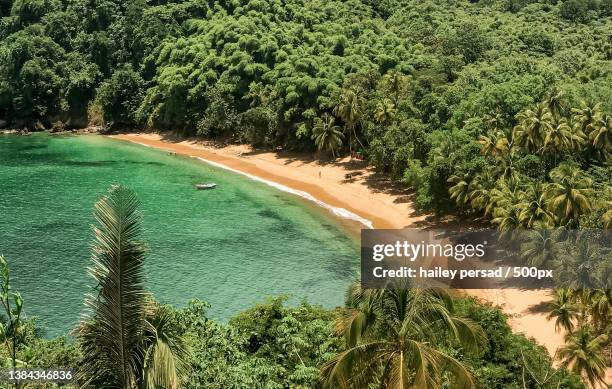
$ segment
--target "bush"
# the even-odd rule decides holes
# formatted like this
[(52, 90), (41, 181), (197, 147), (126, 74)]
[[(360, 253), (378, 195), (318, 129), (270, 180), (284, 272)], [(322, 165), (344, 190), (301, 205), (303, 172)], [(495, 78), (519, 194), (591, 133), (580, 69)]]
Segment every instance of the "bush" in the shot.
[(136, 117), (136, 113), (143, 96), (144, 80), (129, 65), (115, 71), (109, 79), (102, 83), (97, 92), (97, 96), (96, 101), (102, 109), (104, 120), (111, 123), (114, 126), (121, 126), (132, 127), (137, 124)]
[(102, 126), (104, 123), (104, 114), (103, 109), (97, 101), (93, 101), (88, 104), (87, 110), (88, 126)]
[(576, 22), (587, 22), (590, 18), (591, 14), (590, 10), (597, 10), (597, 5), (594, 1), (590, 0), (565, 0), (560, 7), (560, 11), (563, 18)]

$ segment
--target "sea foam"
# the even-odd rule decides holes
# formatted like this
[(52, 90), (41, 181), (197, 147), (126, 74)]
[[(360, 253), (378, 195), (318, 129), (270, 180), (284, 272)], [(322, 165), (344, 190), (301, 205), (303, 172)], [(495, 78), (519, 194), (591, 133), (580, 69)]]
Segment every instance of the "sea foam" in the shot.
[(369, 220), (358, 215), (344, 208), (339, 207), (335, 207), (318, 199), (309, 193), (304, 191), (294, 189), (276, 182), (268, 180), (262, 178), (230, 167), (201, 157), (191, 156), (206, 163), (247, 177), (253, 180), (266, 184), (279, 190), (299, 196), (313, 202), (329, 211), (336, 216), (339, 217), (359, 222), (367, 228), (372, 229), (374, 224)]

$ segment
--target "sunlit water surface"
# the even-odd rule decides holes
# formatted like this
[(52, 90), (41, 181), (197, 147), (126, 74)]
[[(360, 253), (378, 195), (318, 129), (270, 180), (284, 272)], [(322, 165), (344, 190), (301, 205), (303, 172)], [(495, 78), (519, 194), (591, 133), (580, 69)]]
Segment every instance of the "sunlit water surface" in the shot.
[[(172, 156), (162, 151), (99, 136), (53, 136), (38, 134), (30, 136), (0, 136), (0, 253), (6, 256), (10, 263), (14, 289), (23, 294), (27, 316), (37, 316), (47, 337), (69, 333), (83, 309), (83, 297), (95, 284), (85, 270), (90, 264), (91, 229), (93, 204), (114, 183), (131, 187), (139, 197), (144, 218), (144, 237), (150, 249), (145, 265), (147, 286), (159, 301), (184, 306), (189, 299), (203, 299), (211, 304), (210, 317), (224, 320), (268, 296), (290, 294), (295, 302), (305, 298), (310, 302), (332, 307), (342, 304), (344, 291), (357, 271), (359, 250), (355, 238), (324, 210), (313, 206), (306, 201), (231, 172), (224, 171), (188, 157)], [(217, 190), (195, 191), (192, 185), (202, 182), (217, 182)]]

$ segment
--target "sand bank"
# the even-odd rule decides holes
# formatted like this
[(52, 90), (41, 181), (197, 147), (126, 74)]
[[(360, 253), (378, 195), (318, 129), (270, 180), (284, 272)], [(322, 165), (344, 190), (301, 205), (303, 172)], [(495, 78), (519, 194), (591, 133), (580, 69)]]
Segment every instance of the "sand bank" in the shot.
[[(318, 161), (311, 156), (281, 152), (257, 151), (246, 145), (235, 145), (221, 146), (207, 142), (166, 138), (156, 134), (125, 134), (112, 137), (207, 160), (253, 176), (280, 184), (298, 191), (302, 191), (333, 207), (346, 210), (372, 222), (374, 228), (397, 228), (427, 226), (426, 216), (417, 214), (413, 208), (410, 193), (395, 186), (385, 177), (377, 173), (363, 161), (351, 160), (347, 158), (337, 160), (332, 163)], [(545, 346), (552, 356), (563, 343), (563, 333), (555, 333), (554, 322), (547, 320), (543, 304), (550, 299), (549, 291), (493, 290), (473, 290), (468, 293), (500, 306), (510, 317), (510, 324), (515, 332), (523, 333)]]

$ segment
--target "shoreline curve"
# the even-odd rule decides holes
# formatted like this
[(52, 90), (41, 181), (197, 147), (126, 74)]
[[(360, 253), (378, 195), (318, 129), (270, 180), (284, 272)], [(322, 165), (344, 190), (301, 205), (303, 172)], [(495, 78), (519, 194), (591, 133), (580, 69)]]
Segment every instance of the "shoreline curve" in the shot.
[(369, 229), (374, 228), (371, 220), (362, 217), (344, 208), (332, 206), (318, 199), (308, 192), (291, 188), (285, 185), (280, 184), (273, 181), (264, 179), (259, 177), (204, 158), (196, 156), (190, 155), (190, 157), (195, 158), (203, 162), (221, 169), (245, 176), (252, 180), (263, 183), (284, 192), (292, 194), (308, 200), (326, 209), (334, 215), (334, 216), (357, 222)]
[[(363, 166), (358, 170), (364, 174), (348, 182), (343, 178), (348, 170), (343, 167), (348, 163), (346, 159), (322, 166), (314, 160), (301, 159), (272, 152), (253, 153), (251, 147), (244, 145), (237, 145), (222, 147), (187, 139), (166, 139), (158, 134), (124, 134), (111, 137), (150, 147), (198, 158), (213, 165), (218, 164), (244, 175), (287, 188), (292, 191), (302, 191), (306, 193), (316, 193), (312, 196), (333, 207), (343, 208), (371, 222), (373, 227), (380, 228), (401, 229), (407, 227), (417, 227), (416, 223), (425, 220), (425, 216), (409, 216), (413, 210), (410, 201), (403, 200), (404, 195), (386, 192), (372, 185), (371, 178), (374, 174), (373, 169)], [(546, 347), (550, 355), (554, 356), (558, 348), (564, 344), (564, 332), (555, 333), (554, 322), (547, 319), (545, 312), (533, 312), (531, 308), (550, 300), (549, 290), (526, 291), (517, 289), (501, 290), (465, 290), (467, 294), (500, 307), (509, 318), (509, 323), (513, 331), (533, 338)], [(346, 230), (354, 230), (355, 223), (351, 221), (350, 225), (345, 224)], [(325, 174), (321, 178), (321, 170)]]
[[(220, 148), (189, 139), (167, 139), (158, 134), (148, 133), (131, 133), (127, 134), (112, 135), (108, 137), (199, 159), (203, 162), (240, 174), (300, 197), (324, 208), (352, 234), (363, 228), (403, 228), (425, 219), (424, 215), (415, 216), (411, 201), (404, 199), (399, 202), (397, 193), (391, 193), (387, 188), (373, 189), (372, 184), (373, 169), (360, 161), (338, 160), (332, 164), (326, 163), (299, 155), (279, 156), (271, 152), (256, 153), (247, 145), (233, 145)], [(350, 179), (345, 178), (350, 175)]]

